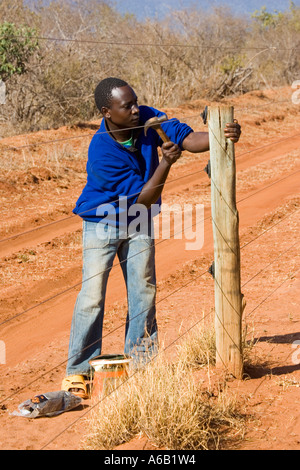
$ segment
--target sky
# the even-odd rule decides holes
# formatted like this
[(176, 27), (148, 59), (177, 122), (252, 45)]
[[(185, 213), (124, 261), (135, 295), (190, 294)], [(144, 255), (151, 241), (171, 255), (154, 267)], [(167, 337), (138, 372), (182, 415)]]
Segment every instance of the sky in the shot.
[[(250, 16), (255, 10), (259, 10), (264, 6), (266, 6), (268, 12), (273, 12), (274, 10), (283, 11), (287, 10), (289, 8), (290, 0), (249, 0), (245, 1), (231, 0), (204, 0), (112, 0), (110, 3), (115, 6), (122, 13), (134, 13), (139, 21), (146, 16), (151, 17), (162, 18), (169, 12), (173, 10), (178, 10), (187, 8), (193, 5), (202, 9), (206, 10), (214, 6), (223, 5), (227, 5), (231, 7), (233, 14)], [(300, 6), (300, 0), (294, 0), (295, 6)]]

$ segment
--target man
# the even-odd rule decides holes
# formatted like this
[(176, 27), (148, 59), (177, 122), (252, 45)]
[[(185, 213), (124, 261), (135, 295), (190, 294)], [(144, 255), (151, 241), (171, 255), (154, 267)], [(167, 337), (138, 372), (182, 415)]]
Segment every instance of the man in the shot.
[[(115, 78), (107, 78), (100, 82), (95, 91), (96, 104), (103, 117), (99, 131), (94, 136), (89, 147), (87, 167), (87, 182), (73, 212), (83, 217), (83, 271), (82, 288), (77, 298), (73, 316), (70, 338), (67, 375), (63, 382), (62, 390), (68, 390), (84, 398), (88, 397), (85, 378), (89, 376), (90, 369), (89, 360), (101, 354), (102, 328), (106, 288), (109, 274), (116, 254), (120, 261), (127, 289), (128, 310), (126, 324), (124, 353), (131, 356), (133, 365), (139, 365), (156, 353), (158, 344), (155, 304), (156, 288), (152, 218), (155, 213), (150, 208), (160, 204), (160, 197), (171, 167), (180, 157), (182, 149), (195, 153), (209, 151), (209, 140), (207, 132), (194, 132), (189, 126), (174, 119), (169, 120), (162, 125), (171, 142), (163, 143), (155, 130), (149, 129), (145, 137), (142, 127), (148, 119), (164, 114), (154, 108), (138, 105), (138, 99), (133, 89), (125, 81)], [(141, 230), (128, 230), (137, 213), (136, 208), (147, 208), (147, 221)], [(225, 135), (234, 142), (238, 141), (241, 131), (238, 123), (230, 123), (225, 130)], [(157, 149), (161, 145), (162, 157), (159, 162)]]

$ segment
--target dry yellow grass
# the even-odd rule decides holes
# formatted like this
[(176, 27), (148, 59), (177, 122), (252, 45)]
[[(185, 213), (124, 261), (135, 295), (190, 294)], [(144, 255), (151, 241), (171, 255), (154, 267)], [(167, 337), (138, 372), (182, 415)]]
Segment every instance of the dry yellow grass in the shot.
[[(194, 336), (189, 338), (192, 344), (190, 346), (187, 339), (179, 348), (178, 359), (175, 363), (168, 363), (164, 355), (160, 354), (142, 370), (132, 373), (126, 381), (111, 394), (100, 401), (99, 405), (95, 403), (95, 407), (92, 413), (88, 418), (88, 431), (82, 443), (83, 448), (87, 450), (97, 450), (112, 449), (140, 434), (144, 435), (156, 446), (161, 449), (174, 450), (200, 450), (219, 449), (224, 446), (226, 440), (231, 441), (242, 437), (244, 418), (240, 412), (236, 398), (224, 390), (216, 394), (209, 393), (207, 385), (200, 384), (195, 375), (195, 367), (199, 367), (211, 360), (214, 347), (213, 331), (210, 326), (208, 331), (197, 331)], [(195, 346), (198, 338), (198, 347)]]

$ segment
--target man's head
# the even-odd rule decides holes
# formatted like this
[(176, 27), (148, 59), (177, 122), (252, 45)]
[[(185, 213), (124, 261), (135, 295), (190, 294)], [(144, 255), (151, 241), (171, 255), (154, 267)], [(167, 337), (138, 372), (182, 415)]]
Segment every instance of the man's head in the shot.
[(101, 113), (103, 107), (109, 107), (111, 103), (113, 89), (123, 87), (128, 85), (126, 81), (114, 77), (110, 77), (100, 81), (95, 90), (95, 99), (96, 105)]
[(124, 81), (120, 79), (112, 77), (110, 77), (101, 81), (97, 86), (95, 92), (95, 101), (99, 110), (108, 121), (112, 127), (121, 129), (122, 128), (128, 128), (137, 126), (139, 119), (139, 108), (137, 102), (137, 96), (131, 87)]

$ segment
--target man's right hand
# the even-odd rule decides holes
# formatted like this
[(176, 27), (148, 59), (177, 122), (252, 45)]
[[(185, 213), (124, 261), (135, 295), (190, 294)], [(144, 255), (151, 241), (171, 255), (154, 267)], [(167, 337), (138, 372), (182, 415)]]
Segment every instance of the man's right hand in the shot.
[(162, 158), (152, 177), (148, 181), (143, 188), (138, 198), (137, 203), (145, 205), (148, 208), (150, 208), (152, 204), (156, 203), (163, 190), (164, 184), (166, 180), (172, 164), (173, 164), (179, 159), (181, 155), (181, 151), (180, 147), (172, 142), (168, 142), (162, 144)]
[(163, 158), (170, 166), (176, 162), (180, 157), (181, 155), (181, 151), (180, 147), (172, 142), (167, 142), (162, 144), (162, 154)]

